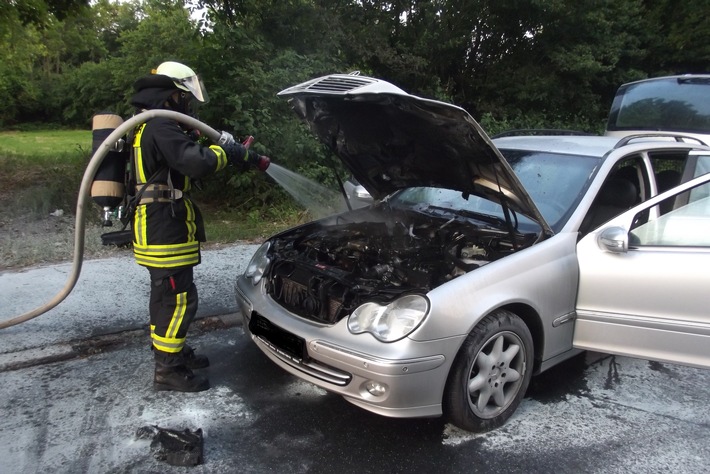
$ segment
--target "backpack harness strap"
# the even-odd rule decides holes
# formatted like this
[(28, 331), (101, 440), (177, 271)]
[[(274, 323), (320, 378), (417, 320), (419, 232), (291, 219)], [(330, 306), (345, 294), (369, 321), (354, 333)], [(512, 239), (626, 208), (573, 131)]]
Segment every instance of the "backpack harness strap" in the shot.
[(184, 194), (182, 190), (176, 189), (170, 185), (162, 184), (145, 184), (136, 186), (136, 196), (140, 196), (139, 205), (149, 204), (155, 202), (173, 202), (182, 198)]

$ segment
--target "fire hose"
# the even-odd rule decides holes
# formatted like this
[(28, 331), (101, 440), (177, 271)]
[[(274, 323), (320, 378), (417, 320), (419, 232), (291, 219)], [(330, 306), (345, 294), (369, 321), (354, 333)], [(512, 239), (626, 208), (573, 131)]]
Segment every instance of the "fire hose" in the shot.
[(153, 118), (163, 117), (175, 120), (192, 128), (200, 130), (204, 135), (215, 143), (219, 140), (221, 133), (196, 119), (187, 115), (168, 110), (149, 110), (136, 115), (127, 120), (117, 127), (101, 144), (94, 153), (83, 176), (78, 196), (75, 221), (74, 253), (71, 272), (62, 290), (42, 306), (6, 321), (0, 322), (0, 329), (4, 329), (30, 320), (54, 308), (68, 296), (75, 286), (80, 274), (83, 261), (85, 233), (85, 215), (86, 205), (89, 200), (92, 183), (99, 167), (107, 154), (114, 146), (117, 141), (137, 126)]

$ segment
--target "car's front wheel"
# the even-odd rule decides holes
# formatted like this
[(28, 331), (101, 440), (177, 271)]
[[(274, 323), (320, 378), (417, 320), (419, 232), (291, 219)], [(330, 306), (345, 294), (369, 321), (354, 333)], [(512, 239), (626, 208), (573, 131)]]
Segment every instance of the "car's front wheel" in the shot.
[(515, 411), (522, 399), (529, 384), (532, 373), (533, 345), (531, 334), (524, 322), (514, 313), (504, 310), (496, 310), (484, 318), (476, 325), (463, 344), (455, 360), (448, 378), (443, 402), (445, 414), (454, 425), (466, 430), (476, 432), (485, 432), (501, 426)]

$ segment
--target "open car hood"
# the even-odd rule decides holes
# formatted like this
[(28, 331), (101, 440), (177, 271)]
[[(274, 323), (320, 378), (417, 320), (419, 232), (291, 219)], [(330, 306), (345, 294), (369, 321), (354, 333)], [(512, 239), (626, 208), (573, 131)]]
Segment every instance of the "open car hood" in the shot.
[(375, 198), (379, 199), (399, 189), (422, 186), (446, 188), (481, 196), (504, 205), (538, 222), (549, 236), (553, 233), (505, 159), (476, 121), (463, 109), (455, 105), (414, 96), (385, 81), (358, 75), (335, 74), (314, 79), (281, 91), (278, 96), (287, 98), (297, 115), (308, 124), (312, 132), (338, 156), (355, 177)]

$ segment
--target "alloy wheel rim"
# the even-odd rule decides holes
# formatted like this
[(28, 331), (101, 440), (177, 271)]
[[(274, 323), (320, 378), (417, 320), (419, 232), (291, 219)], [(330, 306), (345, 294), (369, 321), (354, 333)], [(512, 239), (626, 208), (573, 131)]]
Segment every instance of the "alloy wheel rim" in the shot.
[(477, 417), (488, 419), (498, 416), (513, 402), (519, 391), (524, 378), (526, 360), (522, 341), (515, 333), (507, 331), (495, 334), (485, 342), (477, 354), (471, 366), (466, 384), (469, 407)]

